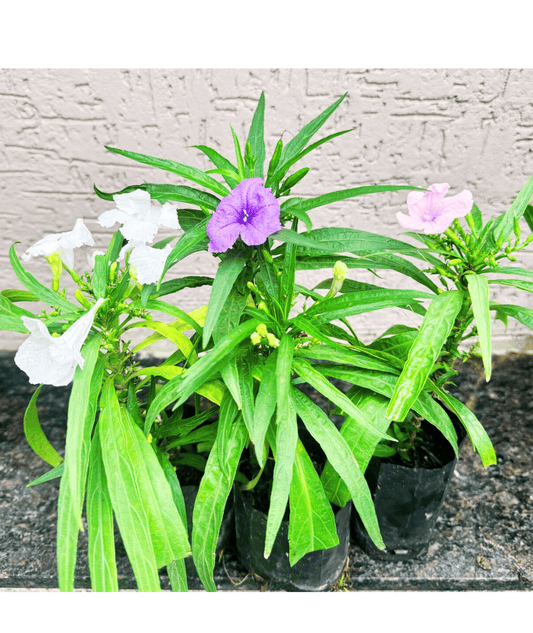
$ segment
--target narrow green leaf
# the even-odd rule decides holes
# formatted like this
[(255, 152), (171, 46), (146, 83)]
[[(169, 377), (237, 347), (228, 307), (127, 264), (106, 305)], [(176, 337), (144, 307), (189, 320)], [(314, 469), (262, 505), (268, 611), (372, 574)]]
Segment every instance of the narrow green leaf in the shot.
[(254, 177), (263, 178), (263, 170), (266, 152), (265, 153), (264, 130), (264, 119), (265, 103), (264, 92), (261, 92), (257, 107), (254, 113), (247, 141), (250, 143), (252, 154), (256, 159), (254, 167)]
[(14, 289), (7, 289), (0, 292), (1, 295), (7, 299), (12, 302), (28, 301), (33, 302), (39, 301), (39, 298), (32, 292)]
[(105, 255), (95, 255), (95, 264), (93, 269), (92, 284), (93, 293), (96, 299), (105, 298), (108, 276), (108, 266)]
[(277, 395), (276, 378), (277, 350), (274, 350), (268, 357), (265, 362), (264, 369), (256, 399), (254, 410), (253, 429), (253, 434), (251, 438), (254, 446), (256, 456), (261, 467), (265, 465), (263, 450), (266, 434), (276, 407)]
[(480, 456), (484, 467), (497, 464), (497, 458), (491, 441), (484, 428), (476, 417), (465, 405), (455, 398), (441, 389), (433, 385), (433, 389), (437, 396), (461, 421), (466, 430), (473, 445)]
[(62, 477), (64, 470), (64, 462), (63, 462), (47, 472), (41, 476), (35, 479), (25, 487), (28, 487), (41, 484), (54, 479)]
[(466, 277), (479, 339), (486, 380), (489, 381), (491, 374), (491, 322), (489, 308), (489, 291), (487, 279), (483, 276), (470, 273)]
[[(497, 279), (495, 280), (488, 280), (488, 284), (508, 285), (516, 288), (522, 290), (529, 292), (533, 292), (533, 282), (531, 282), (519, 279)], [(531, 271), (532, 275), (533, 278), (533, 271)]]
[[(348, 417), (344, 422), (340, 431), (341, 436), (345, 439), (356, 460), (360, 470), (364, 473), (381, 437), (376, 433), (372, 434), (363, 429), (353, 418)], [(357, 387), (350, 391), (350, 398), (365, 414), (372, 423), (377, 428), (383, 433), (387, 432), (391, 422), (386, 417), (386, 411), (389, 401), (386, 397), (363, 388)], [(321, 480), (328, 499), (333, 503), (342, 507), (350, 500), (350, 493), (347, 487), (328, 460), (321, 475)]]
[[(232, 190), (240, 183), (240, 179), (237, 168), (228, 160), (213, 149), (203, 145), (194, 145), (193, 147), (203, 152), (212, 161), (214, 165), (225, 173), (222, 174), (225, 180)], [(228, 176), (231, 172), (232, 176)]]
[(246, 263), (246, 259), (239, 254), (232, 251), (226, 254), (218, 266), (213, 285), (209, 301), (207, 315), (203, 330), (203, 347), (206, 348), (212, 333), (218, 320), (228, 296), (230, 295), (234, 284)]
[(415, 187), (406, 185), (377, 185), (375, 186), (365, 186), (335, 191), (312, 198), (302, 199), (295, 208), (301, 211), (308, 211), (325, 205), (360, 196), (375, 193), (380, 193), (398, 191), (423, 191), (419, 187)]
[(455, 320), (461, 309), (463, 297), (459, 291), (450, 291), (437, 296), (430, 304), (426, 314), (420, 326), (418, 335), (413, 344), (392, 396), (387, 415), (391, 420), (402, 421), (420, 394), (430, 374), (453, 327)]
[(495, 310), (499, 313), (514, 318), (527, 327), (533, 330), (533, 309), (509, 304), (498, 304), (490, 301), (489, 306), (489, 310)]
[(208, 176), (202, 171), (196, 168), (188, 166), (169, 160), (154, 157), (133, 152), (118, 149), (106, 146), (106, 149), (112, 152), (142, 163), (164, 170), (169, 171), (201, 185), (211, 190), (220, 195), (225, 196), (229, 194), (228, 189), (214, 179)]
[(242, 154), (238, 138), (232, 126), (230, 126), (233, 138), (237, 163), (238, 172), (241, 180), (246, 178), (246, 172)]
[[(287, 372), (287, 362), (291, 354), (289, 344), (281, 343), (278, 352), (276, 372), (277, 380), (277, 413), (275, 429), (271, 426), (267, 431), (267, 437), (274, 455), (275, 462), (266, 531), (264, 557), (268, 558), (270, 554), (280, 527), (289, 499), (298, 434), (296, 411), (290, 390), (290, 365)], [(288, 335), (283, 335), (289, 339)]]
[(27, 328), (24, 325), (22, 321), (20, 316), (0, 314), (0, 330), (5, 331), (9, 331), (25, 333), (29, 333)]
[(519, 193), (509, 209), (495, 220), (490, 233), (492, 241), (496, 243), (505, 241), (508, 237), (513, 229), (514, 219), (520, 219), (525, 212), (529, 201), (533, 194), (533, 175), (524, 186)]
[(283, 166), (299, 153), (307, 144), (312, 137), (323, 125), (340, 104), (348, 93), (346, 93), (315, 118), (304, 126), (293, 139), (291, 139), (283, 149), (278, 167), (278, 171), (282, 170)]
[(105, 193), (99, 190), (93, 185), (96, 194), (101, 198), (109, 201), (113, 201), (113, 196), (119, 194), (129, 193), (138, 189), (149, 192), (151, 198), (162, 203), (169, 201), (182, 202), (188, 204), (198, 205), (202, 208), (210, 209), (214, 211), (220, 202), (220, 199), (210, 193), (197, 190), (188, 186), (159, 184), (144, 183), (142, 184), (129, 186), (119, 191), (111, 193)]
[(323, 300), (315, 304), (305, 312), (306, 318), (315, 317), (316, 324), (327, 323), (342, 317), (352, 316), (390, 307), (398, 307), (410, 310), (418, 314), (424, 314), (426, 310), (416, 301), (420, 299), (431, 298), (435, 296), (422, 291), (381, 289), (379, 290), (363, 291), (338, 295), (332, 298)]
[(227, 467), (227, 456), (226, 451), (230, 445), (229, 441), (233, 433), (234, 422), (239, 414), (239, 410), (235, 401), (229, 392), (226, 392), (220, 406), (218, 425), (216, 436), (217, 451), (219, 458), (219, 466), (225, 476), (229, 476), (229, 471)]
[(321, 446), (330, 462), (347, 486), (354, 504), (371, 539), (379, 549), (386, 549), (380, 534), (378, 522), (369, 488), (348, 444), (338, 431), (334, 424), (320, 408), (306, 396), (294, 387), (292, 391), (298, 414), (302, 419), (308, 431)]
[(206, 228), (210, 218), (206, 218), (204, 221), (198, 224), (193, 228), (183, 234), (179, 239), (168, 256), (165, 265), (161, 278), (162, 280), (168, 269), (194, 251), (195, 248), (204, 240), (206, 240)]
[[(238, 377), (242, 406), (241, 405), (242, 415), (250, 438), (254, 438), (254, 431), (253, 427), (254, 421), (254, 397), (253, 368), (252, 359), (248, 357), (244, 357), (237, 360)], [(256, 453), (262, 455), (262, 447), (255, 447)]]
[(11, 265), (18, 279), (28, 290), (34, 294), (41, 300), (48, 305), (52, 307), (58, 307), (69, 312), (81, 312), (81, 308), (75, 305), (66, 299), (61, 295), (45, 287), (34, 277), (24, 269), (15, 251), (15, 245), (17, 242), (11, 246), (9, 254)]
[(115, 549), (113, 513), (101, 451), (99, 432), (95, 431), (90, 450), (87, 486), (87, 506), (88, 548), (88, 558), (91, 580), (91, 587), (93, 592), (118, 592), (118, 584)]
[(221, 468), (217, 442), (215, 443), (209, 455), (196, 499), (193, 512), (192, 547), (194, 563), (199, 576), (204, 586), (207, 591), (216, 591), (213, 575), (216, 547), (225, 506), (232, 487), (240, 457), (247, 438), (246, 430), (241, 415), (233, 426), (233, 433), (226, 436), (226, 444), (223, 450), (227, 456), (226, 463), (226, 475)]
[(339, 544), (334, 515), (331, 505), (326, 496), (320, 480), (313, 464), (302, 443), (298, 439), (296, 448), (290, 492), (290, 512), (288, 537), (289, 541), (289, 560), (291, 567), (306, 554), (313, 551), (334, 547)]
[(52, 466), (55, 467), (62, 463), (63, 459), (59, 455), (50, 443), (43, 431), (40, 424), (36, 402), (42, 386), (41, 384), (32, 396), (24, 415), (24, 432), (29, 445), (39, 457)]
[(82, 355), (85, 360), (83, 369), (76, 367), (68, 409), (64, 470), (59, 489), (57, 535), (57, 558), (59, 587), (61, 591), (74, 591), (74, 574), (77, 552), (78, 531), (83, 529), (81, 518), (89, 459), (91, 434), (95, 419), (98, 397), (101, 388), (104, 366), (104, 359), (97, 360), (102, 336), (98, 334), (91, 337), (82, 349)]
[(199, 276), (187, 276), (163, 282), (160, 286), (159, 290), (153, 287), (149, 298), (153, 300), (159, 297), (178, 292), (185, 288), (194, 288), (207, 285), (213, 285), (213, 279), (209, 277)]
[(240, 325), (220, 340), (210, 352), (202, 357), (181, 376), (171, 379), (158, 393), (147, 412), (146, 423), (150, 428), (160, 411), (176, 400), (176, 407), (180, 406), (193, 392), (216, 373), (227, 357), (234, 353), (235, 346), (249, 336), (256, 328), (259, 323), (258, 319), (252, 319)]
[(190, 554), (186, 529), (176, 507), (170, 486), (153, 450), (143, 433), (133, 421), (127, 409), (120, 405), (112, 381), (107, 380), (102, 395), (102, 411), (99, 423), (103, 457), (110, 495), (121, 533), (140, 591), (160, 591), (157, 569)]
[(391, 438), (376, 427), (368, 419), (361, 410), (356, 407), (347, 396), (335, 387), (318, 371), (302, 358), (293, 358), (293, 367), (298, 374), (307, 382), (358, 422), (360, 425), (373, 434), (377, 432), (381, 437)]

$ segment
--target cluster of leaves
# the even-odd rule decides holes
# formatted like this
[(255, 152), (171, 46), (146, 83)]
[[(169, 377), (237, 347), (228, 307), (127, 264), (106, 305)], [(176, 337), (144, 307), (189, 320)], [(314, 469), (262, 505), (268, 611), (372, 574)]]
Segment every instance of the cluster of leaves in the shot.
[[(85, 496), (91, 577), (94, 590), (117, 590), (113, 527), (115, 515), (140, 590), (159, 590), (158, 569), (166, 565), (174, 590), (187, 590), (184, 558), (191, 552), (204, 588), (214, 591), (213, 572), (218, 531), (234, 481), (251, 491), (263, 475), (267, 459), (274, 459), (264, 556), (269, 556), (288, 504), (291, 565), (309, 552), (338, 544), (332, 504), (343, 506), (352, 500), (376, 547), (384, 547), (364, 472), (373, 454), (394, 451), (412, 435), (405, 426), (422, 417), (438, 429), (458, 454), (457, 434), (448, 411), (456, 416), (466, 429), (485, 466), (496, 462), (490, 439), (472, 412), (444, 389), (461, 341), (477, 334), (486, 368), (490, 376), (490, 309), (500, 318), (511, 316), (533, 328), (533, 315), (525, 308), (489, 303), (487, 283), (507, 283), (531, 292), (533, 283), (515, 279), (486, 282), (487, 272), (533, 277), (526, 269), (500, 266), (497, 261), (530, 243), (519, 244), (519, 221), (523, 214), (531, 228), (531, 208), (526, 206), (533, 190), (532, 178), (507, 212), (483, 227), (477, 206), (467, 217), (470, 234), (458, 225), (442, 237), (411, 235), (423, 242), (423, 247), (359, 230), (335, 227), (314, 229), (308, 212), (321, 206), (367, 194), (418, 189), (410, 186), (383, 185), (343, 189), (312, 198), (289, 197), (309, 169), (289, 170), (309, 152), (349, 130), (309, 142), (343, 100), (343, 96), (307, 125), (284, 147), (280, 139), (265, 170), (264, 99), (261, 95), (243, 151), (233, 130), (237, 165), (207, 146), (196, 146), (215, 166), (207, 172), (172, 161), (112, 148), (113, 153), (171, 172), (202, 187), (147, 183), (127, 187), (116, 194), (142, 189), (159, 202), (173, 201), (186, 206), (177, 213), (183, 232), (169, 254), (159, 283), (142, 287), (130, 281), (127, 269), (109, 278), (123, 239), (117, 231), (105, 256), (98, 256), (92, 277), (86, 277), (85, 294), (108, 300), (83, 351), (85, 368), (76, 372), (70, 402), (65, 463), (52, 454), (38, 423), (34, 396), (26, 414), (29, 443), (55, 468), (40, 481), (62, 475), (58, 521), (58, 558), (60, 589), (72, 590), (77, 542)], [(215, 278), (197, 277), (163, 281), (166, 271), (192, 253), (207, 249), (206, 226), (221, 200), (245, 178), (262, 177), (281, 203), (282, 229), (260, 246), (248, 246), (238, 241), (232, 249), (220, 255)], [(21, 330), (19, 300), (42, 299), (56, 311), (45, 323), (52, 329), (66, 327), (81, 311), (58, 292), (48, 290), (23, 269), (12, 248), (11, 261), (19, 279), (32, 295), (4, 291), (0, 306), (0, 327)], [(422, 290), (391, 290), (346, 279), (338, 296), (318, 292), (333, 287), (331, 278), (310, 290), (295, 283), (296, 270), (331, 269), (338, 260), (349, 269), (400, 271)], [(392, 306), (421, 316), (419, 328), (394, 326), (370, 345), (361, 343), (347, 318)], [(203, 472), (194, 508), (192, 536), (189, 544), (183, 494), (173, 466), (190, 465)], [(202, 284), (213, 285), (208, 305), (188, 314), (159, 297)], [(138, 367), (131, 356), (163, 337), (172, 341), (178, 350), (157, 367)], [(304, 382), (318, 391), (345, 416), (340, 432), (324, 411), (297, 387)], [(298, 418), (328, 458), (320, 475), (298, 434)], [(154, 333), (132, 349), (119, 342), (128, 330), (135, 327), (151, 329)], [(240, 470), (245, 446), (253, 453), (257, 471), (251, 480)], [(155, 310), (175, 318), (169, 325), (149, 317)], [(336, 388), (329, 379), (339, 379), (352, 385), (347, 394)], [(184, 417), (184, 404), (193, 397), (195, 413)], [(199, 395), (213, 403), (206, 411), (200, 407)], [(113, 194), (94, 189), (101, 198), (112, 201)], [(501, 250), (513, 230), (517, 241)], [(303, 309), (294, 309), (299, 295), (305, 300)], [(430, 268), (416, 267), (409, 258)]]

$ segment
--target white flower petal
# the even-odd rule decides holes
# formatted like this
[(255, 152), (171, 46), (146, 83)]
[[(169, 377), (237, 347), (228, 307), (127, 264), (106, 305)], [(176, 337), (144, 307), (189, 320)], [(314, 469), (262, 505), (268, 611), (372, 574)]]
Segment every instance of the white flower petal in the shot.
[(113, 199), (116, 204), (118, 209), (125, 212), (130, 215), (146, 214), (150, 212), (152, 205), (150, 195), (147, 191), (138, 189), (131, 192), (123, 194), (114, 194)]
[(72, 269), (74, 265), (74, 260), (73, 249), (85, 245), (94, 245), (94, 241), (90, 232), (85, 225), (82, 218), (78, 218), (72, 231), (48, 235), (29, 248), (21, 257), (25, 261), (37, 256), (50, 256), (57, 251), (65, 265)]
[(105, 212), (100, 215), (97, 220), (100, 225), (105, 228), (108, 228), (112, 226), (116, 223), (123, 223), (131, 219), (130, 215), (124, 212), (117, 209), (113, 209)]
[(134, 248), (130, 256), (129, 263), (136, 268), (136, 275), (139, 283), (144, 284), (156, 283), (163, 272), (165, 262), (172, 248), (170, 244), (162, 249), (156, 249), (143, 244)]
[(159, 221), (160, 225), (168, 228), (175, 229), (179, 229), (180, 227), (178, 221), (177, 210), (177, 206), (167, 201), (161, 208), (161, 213)]
[(65, 386), (72, 382), (77, 365), (83, 368), (84, 360), (80, 351), (92, 325), (95, 312), (104, 300), (100, 298), (89, 312), (79, 319), (60, 337), (53, 337), (41, 320), (28, 317), (21, 317), (25, 325), (31, 333), (29, 338), (24, 341), (15, 355), (15, 364), (28, 375), (31, 384), (48, 384), (56, 386)]

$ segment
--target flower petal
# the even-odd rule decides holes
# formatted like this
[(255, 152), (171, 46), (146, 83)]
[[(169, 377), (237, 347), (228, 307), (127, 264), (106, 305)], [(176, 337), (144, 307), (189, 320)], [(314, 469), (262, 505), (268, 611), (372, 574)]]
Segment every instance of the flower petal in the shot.
[(412, 230), (416, 231), (420, 231), (424, 230), (425, 222), (419, 217), (412, 214), (408, 215), (398, 212), (396, 215), (399, 223), (403, 227)]
[(178, 221), (177, 210), (177, 206), (167, 201), (161, 208), (160, 212), (159, 224), (162, 226), (173, 229), (179, 229), (180, 227)]
[(152, 205), (150, 194), (146, 191), (138, 189), (131, 192), (123, 194), (114, 194), (113, 199), (118, 209), (125, 212), (130, 215), (138, 215), (147, 214), (150, 212)]
[(130, 256), (129, 261), (130, 265), (136, 268), (137, 281), (141, 284), (157, 283), (163, 272), (165, 263), (172, 246), (168, 245), (162, 249), (157, 249), (143, 244), (135, 246)]
[(453, 218), (464, 217), (469, 213), (473, 205), (473, 198), (472, 194), (469, 190), (465, 190), (460, 193), (443, 201), (443, 206), (444, 214), (448, 216), (449, 215)]
[(79, 352), (92, 326), (94, 320), (95, 312), (104, 301), (102, 298), (97, 301), (87, 313), (74, 322), (64, 334), (60, 338), (69, 348), (77, 352)]

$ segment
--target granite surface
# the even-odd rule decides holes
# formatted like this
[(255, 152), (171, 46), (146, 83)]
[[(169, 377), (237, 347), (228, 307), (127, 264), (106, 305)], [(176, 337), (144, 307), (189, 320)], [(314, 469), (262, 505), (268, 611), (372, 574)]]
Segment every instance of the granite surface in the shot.
[[(354, 545), (350, 545), (349, 562), (341, 581), (334, 589), (351, 591), (372, 590), (417, 590), (492, 591), (533, 589), (533, 390), (533, 355), (495, 357), (493, 375), (489, 384), (480, 379), (479, 367), (474, 364), (461, 365), (455, 395), (473, 409), (493, 440), (499, 463), (484, 470), (468, 439), (463, 444), (459, 461), (427, 555), (420, 560), (394, 562), (373, 559)], [(57, 588), (56, 555), (56, 535), (58, 480), (27, 488), (28, 483), (50, 469), (27, 445), (23, 430), (23, 413), (36, 386), (28, 385), (26, 376), (13, 364), (13, 353), (0, 353), (0, 588)], [(44, 386), (39, 397), (38, 407), (43, 430), (60, 454), (64, 455), (65, 427), (69, 389)], [(220, 590), (261, 591), (277, 588), (249, 575), (236, 559), (231, 543), (215, 568), (215, 581)], [(136, 588), (132, 571), (118, 534), (116, 544), (120, 589)], [(75, 587), (89, 587), (86, 532), (80, 534)], [(190, 589), (202, 589), (200, 582), (191, 576)], [(162, 588), (169, 588), (168, 578), (161, 572)]]

